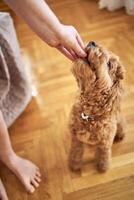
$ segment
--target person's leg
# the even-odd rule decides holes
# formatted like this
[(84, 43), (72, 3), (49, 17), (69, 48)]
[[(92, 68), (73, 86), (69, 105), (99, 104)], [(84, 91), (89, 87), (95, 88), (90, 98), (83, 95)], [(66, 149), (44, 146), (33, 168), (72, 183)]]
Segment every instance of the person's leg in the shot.
[(1, 180), (0, 181), (0, 200), (8, 200), (8, 199), (5, 189)]
[[(32, 193), (33, 191), (34, 193), (35, 188), (39, 186), (39, 182), (41, 181), (41, 175), (38, 167), (31, 162), (20, 157), (16, 155), (12, 148), (12, 146), (9, 137), (8, 131), (1, 112), (0, 113), (0, 160), (16, 175), (22, 183), (28, 192)], [(1, 184), (0, 186), (1, 187)], [(1, 188), (0, 189), (1, 191)]]

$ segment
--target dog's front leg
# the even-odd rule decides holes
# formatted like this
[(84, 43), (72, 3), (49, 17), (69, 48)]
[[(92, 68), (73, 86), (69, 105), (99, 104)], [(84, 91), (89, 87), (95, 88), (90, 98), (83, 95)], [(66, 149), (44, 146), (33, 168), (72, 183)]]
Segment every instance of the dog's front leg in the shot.
[(99, 172), (104, 172), (108, 170), (110, 164), (111, 158), (111, 147), (107, 147), (103, 146), (102, 148), (101, 146), (97, 148), (96, 154), (96, 158), (97, 168)]
[(69, 165), (72, 170), (79, 170), (81, 168), (82, 160), (83, 152), (84, 150), (83, 143), (78, 140), (76, 136), (77, 135), (72, 135), (71, 147), (69, 157)]
[(111, 120), (111, 124), (108, 120), (107, 126), (105, 123), (105, 129), (104, 126), (102, 126), (103, 136), (100, 141), (100, 142), (97, 147), (96, 155), (97, 167), (98, 171), (103, 172), (107, 171), (110, 165), (111, 160), (112, 148), (113, 143), (116, 132), (116, 121), (113, 117)]

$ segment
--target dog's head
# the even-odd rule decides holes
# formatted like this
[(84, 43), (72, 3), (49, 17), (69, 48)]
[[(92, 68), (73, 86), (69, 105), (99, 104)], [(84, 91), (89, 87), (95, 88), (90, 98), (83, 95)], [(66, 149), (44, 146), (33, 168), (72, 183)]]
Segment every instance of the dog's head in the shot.
[(114, 83), (119, 83), (124, 77), (124, 69), (121, 63), (120, 62), (119, 57), (115, 55), (111, 52), (105, 49), (97, 44), (93, 41), (91, 41), (91, 43), (90, 41), (86, 47), (87, 57), (88, 58), (82, 59), (77, 59), (74, 64), (72, 68), (72, 71), (77, 81), (78, 85), (81, 90), (86, 90), (92, 87), (92, 88), (97, 86), (97, 82), (100, 86), (102, 83), (103, 87), (107, 87), (111, 88)]

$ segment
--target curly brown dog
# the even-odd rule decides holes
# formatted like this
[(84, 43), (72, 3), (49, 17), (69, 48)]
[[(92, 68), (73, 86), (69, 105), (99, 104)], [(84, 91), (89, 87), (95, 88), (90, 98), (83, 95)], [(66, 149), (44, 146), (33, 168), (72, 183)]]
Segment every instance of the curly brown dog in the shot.
[(106, 171), (109, 167), (110, 162), (111, 158), (111, 151), (112, 145), (114, 140), (118, 141), (123, 139), (124, 135), (124, 120), (121, 114), (121, 107), (120, 105), (123, 88), (122, 85), (122, 81), (124, 77), (124, 69), (117, 56), (98, 45), (94, 41), (90, 41), (86, 48), (87, 54), (87, 59), (77, 59), (72, 67), (72, 71), (76, 79), (78, 85), (79, 91), (75, 104), (73, 106), (70, 117), (70, 129), (72, 137), (71, 149), (69, 159), (69, 165), (73, 170), (77, 170), (81, 168), (83, 151), (84, 151), (83, 144), (96, 145), (96, 157), (97, 169), (101, 172)]

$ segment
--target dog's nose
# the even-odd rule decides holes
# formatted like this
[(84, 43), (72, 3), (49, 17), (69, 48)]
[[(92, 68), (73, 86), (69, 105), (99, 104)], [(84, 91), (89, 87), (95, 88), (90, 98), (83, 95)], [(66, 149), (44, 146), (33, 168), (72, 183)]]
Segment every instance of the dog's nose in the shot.
[(91, 47), (96, 47), (97, 46), (95, 41), (90, 41), (87, 46), (88, 47), (93, 48)]

